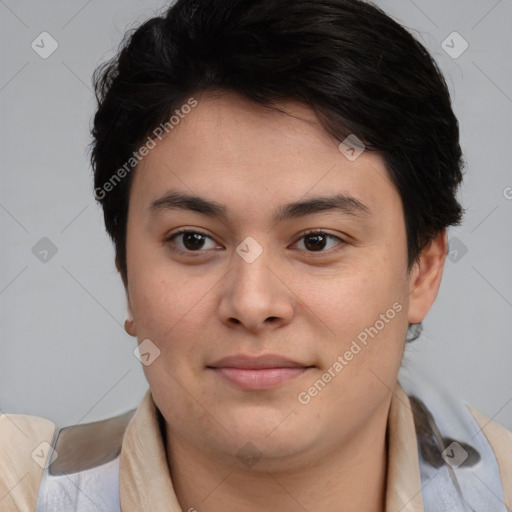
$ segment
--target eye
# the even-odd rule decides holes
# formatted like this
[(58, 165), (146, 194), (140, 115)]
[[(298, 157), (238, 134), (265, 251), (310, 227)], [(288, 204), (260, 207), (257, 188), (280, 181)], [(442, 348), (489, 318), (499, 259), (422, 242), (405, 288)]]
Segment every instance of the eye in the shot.
[[(165, 238), (165, 243), (170, 243), (174, 246), (173, 250), (184, 253), (199, 252), (204, 252), (209, 249), (218, 249), (219, 245), (209, 236), (201, 232), (184, 229)], [(302, 250), (309, 252), (326, 252), (333, 248), (346, 243), (342, 239), (336, 236), (320, 230), (306, 232), (295, 244)]]
[(346, 243), (341, 238), (323, 231), (309, 231), (300, 238), (296, 245), (302, 245), (302, 248), (309, 252), (326, 252), (334, 247)]
[(218, 247), (218, 245), (212, 238), (205, 234), (200, 232), (185, 229), (168, 236), (165, 240), (166, 243), (170, 242), (175, 245), (177, 251), (186, 252), (203, 252), (202, 249), (214, 249)]

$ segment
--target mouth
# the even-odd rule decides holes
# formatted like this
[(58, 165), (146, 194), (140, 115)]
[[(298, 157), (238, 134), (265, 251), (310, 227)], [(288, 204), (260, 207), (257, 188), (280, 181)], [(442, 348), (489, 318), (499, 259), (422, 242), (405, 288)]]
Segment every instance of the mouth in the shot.
[(308, 365), (280, 356), (271, 354), (257, 357), (253, 356), (240, 355), (223, 358), (206, 367), (217, 375), (231, 384), (241, 389), (251, 391), (265, 390), (277, 386), (293, 379), (305, 373), (315, 366)]

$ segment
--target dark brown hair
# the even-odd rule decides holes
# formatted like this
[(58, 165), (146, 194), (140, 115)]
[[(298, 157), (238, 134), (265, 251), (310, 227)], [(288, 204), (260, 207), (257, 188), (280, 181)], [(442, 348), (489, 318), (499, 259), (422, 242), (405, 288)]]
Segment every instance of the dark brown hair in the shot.
[[(212, 90), (234, 91), (262, 105), (277, 105), (280, 100), (296, 100), (314, 109), (324, 129), (340, 141), (350, 134), (356, 135), (370, 149), (383, 155), (389, 173), (401, 196), (407, 233), (409, 269), (417, 259), (423, 246), (446, 227), (460, 222), (463, 211), (455, 196), (462, 177), (462, 161), (457, 120), (453, 112), (446, 83), (429, 53), (410, 33), (373, 4), (357, 0), (179, 0), (161, 16), (151, 18), (126, 36), (117, 55), (95, 71), (94, 82), (98, 105), (93, 124), (92, 160), (96, 197), (103, 207), (106, 228), (115, 245), (117, 263), (126, 284), (127, 268), (125, 245), (129, 192), (137, 160), (131, 157), (149, 135), (196, 92)], [(123, 178), (112, 184), (113, 177), (124, 167)]]

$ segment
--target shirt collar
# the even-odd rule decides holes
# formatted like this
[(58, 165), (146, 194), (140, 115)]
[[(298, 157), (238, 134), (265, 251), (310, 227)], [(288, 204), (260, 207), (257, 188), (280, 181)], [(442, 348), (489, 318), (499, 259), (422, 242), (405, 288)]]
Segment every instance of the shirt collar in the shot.
[(397, 381), (394, 389), (388, 419), (388, 459), (386, 497), (386, 512), (424, 512), (423, 505), (416, 433), (413, 416), (409, 399)]
[[(160, 414), (154, 403), (150, 390), (148, 390), (126, 430), (122, 445), (120, 461), (120, 496), (122, 509), (127, 511), (136, 510), (150, 510), (154, 512), (183, 512), (178, 502), (172, 483), (167, 463), (165, 445), (160, 425)], [(395, 383), (388, 420), (388, 445), (389, 449), (386, 492), (386, 512), (423, 512), (418, 455), (414, 423), (409, 399), (399, 384)]]

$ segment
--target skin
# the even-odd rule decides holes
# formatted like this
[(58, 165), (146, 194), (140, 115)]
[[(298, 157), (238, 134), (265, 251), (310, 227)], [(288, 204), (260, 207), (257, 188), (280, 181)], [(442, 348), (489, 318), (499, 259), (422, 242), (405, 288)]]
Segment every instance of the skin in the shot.
[[(310, 108), (293, 102), (279, 104), (287, 113), (272, 112), (231, 93), (197, 95), (198, 105), (149, 152), (136, 170), (130, 195), (127, 231), (127, 295), (133, 335), (156, 344), (161, 354), (144, 370), (156, 404), (165, 419), (168, 463), (175, 491), (183, 510), (294, 511), (379, 511), (384, 510), (386, 477), (386, 422), (393, 389), (402, 359), (408, 324), (423, 320), (438, 293), (446, 251), (445, 233), (440, 233), (423, 251), (420, 259), (408, 273), (405, 224), (400, 198), (379, 154), (365, 151), (353, 162), (338, 150), (338, 143), (324, 132)], [(237, 388), (207, 367), (219, 358), (237, 354), (279, 354), (312, 367), (297, 377), (266, 391), (248, 391)], [(351, 342), (397, 302), (402, 308), (306, 406), (298, 401), (298, 394), (307, 390), (351, 347)], [(365, 205), (368, 212), (320, 211), (275, 223), (272, 215), (285, 204), (335, 193), (349, 195)], [(182, 209), (150, 209), (151, 204), (171, 190), (193, 195), (225, 205), (226, 219)], [(235, 250), (249, 236), (256, 240), (263, 252), (248, 264)], [(203, 246), (187, 245), (184, 236), (167, 239), (182, 227), (207, 235)], [(323, 230), (329, 234), (318, 252), (304, 235), (305, 230)], [(248, 442), (259, 459), (251, 468), (236, 455)]]

